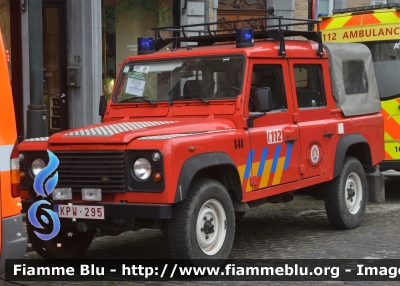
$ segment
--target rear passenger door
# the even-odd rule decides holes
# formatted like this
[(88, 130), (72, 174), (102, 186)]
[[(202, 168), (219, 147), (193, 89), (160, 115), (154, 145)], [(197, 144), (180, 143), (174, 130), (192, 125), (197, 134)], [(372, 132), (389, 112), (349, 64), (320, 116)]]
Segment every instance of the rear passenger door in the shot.
[(298, 167), (299, 159), (299, 151), (298, 146), (299, 134), (299, 130), (297, 126), (293, 121), (293, 105), (291, 102), (291, 96), (287, 98), (287, 91), (290, 95), (290, 84), (288, 67), (286, 60), (253, 60), (251, 64), (251, 73), (248, 79), (252, 86), (246, 91), (249, 93), (248, 102), (249, 115), (262, 115), (257, 109), (255, 97), (256, 90), (260, 87), (269, 87), (273, 98), (273, 110), (258, 118), (253, 121), (253, 126), (248, 128), (251, 140), (247, 163), (244, 173), (243, 188), (248, 192), (271, 187), (294, 181), (300, 180), (300, 176)]
[(292, 84), (292, 89), (294, 108), (294, 120), (299, 127), (300, 133), (300, 171), (302, 179), (318, 176), (328, 172), (324, 167), (326, 159), (331, 151), (332, 143), (334, 139), (334, 125), (331, 119), (332, 115), (327, 105), (325, 85), (325, 82), (329, 82), (325, 77), (329, 76), (328, 71), (328, 65), (327, 61), (304, 59), (289, 60), (289, 62)]

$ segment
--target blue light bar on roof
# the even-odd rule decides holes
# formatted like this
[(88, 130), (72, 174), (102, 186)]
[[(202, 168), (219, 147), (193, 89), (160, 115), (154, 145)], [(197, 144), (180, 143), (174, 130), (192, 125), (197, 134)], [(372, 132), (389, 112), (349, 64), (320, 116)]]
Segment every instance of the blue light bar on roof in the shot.
[(253, 29), (251, 28), (241, 28), (236, 30), (236, 47), (239, 48), (250, 47), (254, 46), (254, 42)]
[(142, 37), (138, 38), (138, 54), (141, 55), (154, 53), (155, 51), (153, 38), (151, 37)]

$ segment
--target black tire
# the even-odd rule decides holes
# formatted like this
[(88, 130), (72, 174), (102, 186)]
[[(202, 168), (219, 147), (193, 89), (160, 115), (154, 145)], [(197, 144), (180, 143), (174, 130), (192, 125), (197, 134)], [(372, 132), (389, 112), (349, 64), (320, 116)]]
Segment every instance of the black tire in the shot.
[(237, 211), (236, 213), (235, 211), (235, 222), (238, 223), (242, 220), (246, 213), (247, 212), (241, 212)]
[[(69, 229), (61, 228), (59, 234), (51, 240), (45, 241), (38, 238), (34, 232), (33, 226), (27, 220), (27, 231), (30, 243), (32, 244), (32, 248), (42, 257), (46, 259), (70, 259), (77, 258), (83, 255), (84, 253), (89, 247), (94, 237), (96, 231), (94, 229), (88, 231), (84, 233), (79, 233), (73, 230)], [(61, 243), (60, 247), (56, 246)], [(68, 237), (68, 233), (70, 234)]]
[[(174, 259), (186, 259), (199, 261), (199, 259), (218, 259), (221, 261), (228, 258), (233, 244), (235, 228), (235, 218), (234, 211), (231, 199), (224, 186), (219, 181), (208, 179), (199, 179), (190, 186), (187, 196), (185, 200), (173, 206), (172, 218), (168, 224), (168, 238), (170, 250)], [(221, 209), (222, 208), (225, 215), (222, 214)], [(211, 243), (209, 247), (206, 243)], [(210, 233), (213, 229), (215, 231)]]
[(359, 160), (353, 157), (346, 157), (342, 169), (341, 174), (328, 183), (326, 185), (324, 198), (326, 211), (329, 220), (334, 227), (340, 229), (353, 229), (358, 227), (363, 219), (365, 213), (367, 201), (367, 182), (364, 170)]

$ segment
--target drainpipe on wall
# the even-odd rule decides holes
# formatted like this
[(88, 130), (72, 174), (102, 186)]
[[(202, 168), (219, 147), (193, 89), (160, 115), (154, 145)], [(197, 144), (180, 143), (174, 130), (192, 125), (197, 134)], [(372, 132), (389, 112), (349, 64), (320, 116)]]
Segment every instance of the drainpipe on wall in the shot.
[(218, 0), (213, 0), (213, 6), (212, 4), (213, 14), (213, 22), (217, 22), (217, 14), (218, 4)]
[[(313, 19), (312, 11), (313, 7), (313, 0), (308, 0), (308, 19)], [(313, 24), (309, 24), (308, 27), (308, 31), (312, 31), (313, 29)]]
[(42, 0), (30, 0), (28, 4), (29, 40), (29, 55), (30, 101), (27, 112), (27, 138), (43, 137), (48, 136), (47, 121), (47, 112), (46, 107), (43, 103), (43, 51), (42, 28)]

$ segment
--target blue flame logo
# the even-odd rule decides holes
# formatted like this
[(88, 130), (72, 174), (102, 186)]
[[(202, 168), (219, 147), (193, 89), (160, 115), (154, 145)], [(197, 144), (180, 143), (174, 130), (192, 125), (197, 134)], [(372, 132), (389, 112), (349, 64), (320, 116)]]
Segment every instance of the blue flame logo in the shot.
[[(50, 195), (53, 191), (58, 181), (58, 171), (51, 177), (49, 177), (57, 168), (59, 164), (59, 160), (51, 151), (47, 150), (49, 158), (49, 164), (37, 174), (34, 180), (33, 187), (36, 193), (41, 196), (46, 197)], [(45, 205), (51, 205), (48, 201), (44, 200), (40, 200), (32, 204), (28, 211), (28, 218), (31, 224), (38, 229), (46, 229), (38, 219), (36, 214), (40, 208), (47, 213), (50, 217), (53, 223), (53, 230), (48, 234), (44, 234), (34, 231), (34, 232), (40, 239), (45, 240), (49, 240), (53, 238), (59, 233), (60, 229), (60, 222), (58, 217), (56, 213), (48, 208), (44, 208)], [(49, 220), (45, 215), (41, 215), (40, 219), (44, 224), (49, 225)], [(47, 180), (45, 184), (46, 178)]]

